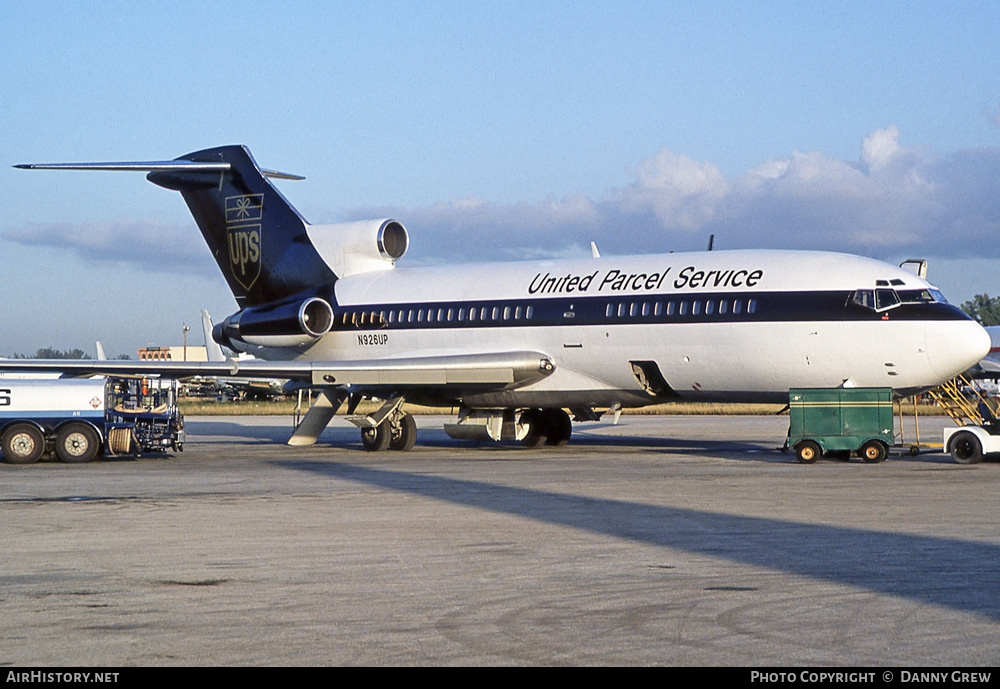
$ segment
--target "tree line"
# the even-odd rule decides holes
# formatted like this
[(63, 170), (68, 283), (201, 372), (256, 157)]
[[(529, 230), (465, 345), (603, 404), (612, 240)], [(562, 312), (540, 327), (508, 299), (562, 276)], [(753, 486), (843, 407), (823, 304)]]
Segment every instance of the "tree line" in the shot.
[[(17, 359), (49, 359), (72, 360), (91, 360), (92, 358), (89, 354), (82, 350), (77, 348), (66, 350), (62, 350), (55, 348), (48, 347), (37, 349), (33, 355), (18, 353), (13, 354), (10, 358)], [(111, 358), (115, 360), (129, 360), (132, 358), (127, 354), (122, 354)]]
[(991, 297), (985, 293), (980, 295), (976, 295), (973, 299), (962, 304), (961, 309), (984, 326), (989, 326), (1000, 325), (1000, 297)]

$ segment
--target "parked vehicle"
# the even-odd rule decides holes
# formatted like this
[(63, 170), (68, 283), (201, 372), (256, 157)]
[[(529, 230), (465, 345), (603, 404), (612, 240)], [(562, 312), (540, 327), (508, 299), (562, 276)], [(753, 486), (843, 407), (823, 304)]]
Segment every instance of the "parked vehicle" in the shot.
[(6, 463), (28, 464), (52, 454), (63, 462), (74, 463), (88, 462), (103, 454), (117, 456), (182, 450), (184, 438), (183, 419), (177, 407), (177, 382), (152, 378), (126, 377), (111, 377), (102, 379), (0, 379), (0, 450)]
[(894, 440), (894, 424), (891, 388), (810, 388), (790, 390), (789, 401), (790, 426), (787, 445), (795, 450), (798, 462), (811, 464), (824, 454), (848, 460), (852, 451), (868, 463), (878, 463), (885, 459)]
[(992, 418), (981, 425), (966, 425), (961, 427), (947, 428), (943, 430), (943, 451), (950, 454), (955, 462), (961, 464), (975, 464), (981, 461), (988, 455), (997, 455), (1000, 451), (1000, 422)]

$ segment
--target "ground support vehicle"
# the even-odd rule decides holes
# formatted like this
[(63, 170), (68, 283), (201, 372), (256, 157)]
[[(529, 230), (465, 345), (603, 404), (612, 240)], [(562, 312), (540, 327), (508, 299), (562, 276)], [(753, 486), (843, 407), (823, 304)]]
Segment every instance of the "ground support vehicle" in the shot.
[(786, 447), (794, 448), (798, 462), (811, 464), (824, 454), (835, 458), (849, 459), (853, 451), (867, 463), (878, 463), (885, 459), (894, 440), (894, 424), (891, 388), (802, 388), (789, 390), (789, 404), (790, 426)]
[(959, 427), (943, 429), (943, 451), (949, 453), (955, 462), (961, 464), (977, 464), (987, 455), (1000, 453), (1000, 421), (993, 420), (981, 425), (967, 425)]
[(183, 419), (177, 407), (177, 381), (132, 377), (110, 377), (105, 379), (0, 379), (0, 451), (7, 463), (24, 464), (36, 462), (44, 456), (54, 455), (63, 462), (78, 463), (88, 462), (103, 454), (116, 456), (182, 450), (184, 438)]

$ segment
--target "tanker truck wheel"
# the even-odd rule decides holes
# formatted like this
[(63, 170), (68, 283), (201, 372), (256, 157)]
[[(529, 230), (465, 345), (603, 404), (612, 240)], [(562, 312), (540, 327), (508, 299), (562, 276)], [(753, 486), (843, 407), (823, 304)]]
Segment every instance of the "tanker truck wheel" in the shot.
[(10, 464), (28, 464), (37, 462), (43, 453), (45, 444), (43, 435), (35, 426), (28, 424), (16, 424), (6, 430), (0, 442), (4, 459)]
[(90, 462), (98, 456), (100, 449), (100, 442), (97, 433), (88, 425), (80, 423), (72, 423), (64, 426), (57, 432), (55, 443), (55, 450), (58, 457), (63, 463), (83, 463)]

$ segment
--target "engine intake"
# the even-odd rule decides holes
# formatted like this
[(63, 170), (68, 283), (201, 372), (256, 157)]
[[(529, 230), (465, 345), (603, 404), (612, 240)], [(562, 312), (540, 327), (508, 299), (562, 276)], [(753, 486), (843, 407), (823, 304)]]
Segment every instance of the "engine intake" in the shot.
[(389, 260), (398, 260), (407, 252), (409, 240), (407, 231), (404, 226), (396, 220), (387, 220), (380, 225), (377, 235), (377, 245), (382, 256)]
[(267, 347), (286, 347), (308, 345), (329, 332), (333, 324), (333, 310), (328, 302), (318, 297), (313, 297), (300, 301), (285, 302), (246, 308), (228, 317), (213, 329), (213, 339), (218, 343), (239, 351), (244, 350), (237, 343)]
[(370, 271), (391, 269), (396, 261), (405, 255), (409, 244), (408, 232), (400, 222), (390, 219), (360, 221), (327, 225), (308, 225), (307, 230), (310, 241), (330, 269), (339, 277)]

